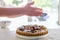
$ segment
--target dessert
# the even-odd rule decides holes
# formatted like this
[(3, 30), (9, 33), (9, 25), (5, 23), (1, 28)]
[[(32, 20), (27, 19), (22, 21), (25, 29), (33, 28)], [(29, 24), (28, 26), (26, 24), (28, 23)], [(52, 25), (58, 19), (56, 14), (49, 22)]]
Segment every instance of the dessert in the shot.
[(17, 28), (16, 32), (18, 35), (27, 36), (42, 36), (48, 34), (48, 31), (46, 27), (38, 25), (24, 25), (24, 26)]

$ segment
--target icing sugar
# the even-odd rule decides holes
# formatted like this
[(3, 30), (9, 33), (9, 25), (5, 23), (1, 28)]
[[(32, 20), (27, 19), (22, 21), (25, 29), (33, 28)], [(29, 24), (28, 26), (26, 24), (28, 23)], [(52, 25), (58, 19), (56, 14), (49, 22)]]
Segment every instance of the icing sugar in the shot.
[(24, 25), (26, 26), (22, 26), (20, 29), (21, 31), (28, 32), (34, 33), (37, 32), (44, 32), (44, 30), (41, 30), (43, 26), (33, 25)]

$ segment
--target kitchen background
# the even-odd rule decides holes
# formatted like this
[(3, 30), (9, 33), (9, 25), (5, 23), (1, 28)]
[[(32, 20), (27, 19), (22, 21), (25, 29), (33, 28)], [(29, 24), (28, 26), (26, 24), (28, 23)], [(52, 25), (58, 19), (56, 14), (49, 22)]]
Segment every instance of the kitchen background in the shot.
[(57, 24), (58, 18), (58, 4), (59, 0), (0, 0), (0, 7), (3, 8), (1, 7), (6, 8), (10, 8), (17, 7), (15, 8), (24, 6), (28, 3), (34, 1), (35, 2), (34, 6), (37, 7), (42, 8), (43, 9), (43, 13), (47, 13), (47, 16), (42, 17), (44, 18), (39, 19), (39, 17), (34, 17), (36, 16), (31, 17), (32, 19), (32, 21), (30, 22), (28, 22), (28, 16), (26, 16), (26, 15), (14, 18), (2, 17), (0, 17), (0, 21), (11, 21), (10, 25), (8, 27), (10, 31), (15, 31), (17, 27), (22, 26), (20, 25), (33, 24), (37, 24), (46, 26), (48, 29), (54, 29), (59, 28), (59, 25)]

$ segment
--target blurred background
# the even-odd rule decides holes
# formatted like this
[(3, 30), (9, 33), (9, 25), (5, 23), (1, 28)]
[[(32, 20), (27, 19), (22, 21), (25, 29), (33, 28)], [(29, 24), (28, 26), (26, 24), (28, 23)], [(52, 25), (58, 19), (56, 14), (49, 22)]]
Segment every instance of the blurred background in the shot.
[[(28, 3), (34, 1), (35, 2), (34, 6), (40, 8), (44, 9), (43, 10), (43, 13), (47, 13), (48, 16), (46, 18), (45, 15), (42, 19), (42, 20), (37, 17), (33, 16), (32, 17), (31, 16), (32, 20), (31, 22), (28, 22), (28, 16), (26, 16), (26, 15), (14, 18), (2, 17), (0, 17), (0, 21), (11, 21), (10, 25), (8, 26), (9, 30), (13, 31), (17, 29), (16, 28), (22, 25), (31, 24), (37, 24), (46, 26), (48, 29), (54, 29), (59, 28), (58, 23), (57, 25), (58, 17), (58, 6), (59, 0), (0, 0), (0, 7), (3, 8), (1, 7), (6, 8), (12, 8), (17, 7), (15, 8), (20, 7), (22, 7), (26, 5)], [(44, 18), (44, 19), (43, 20), (43, 18)]]

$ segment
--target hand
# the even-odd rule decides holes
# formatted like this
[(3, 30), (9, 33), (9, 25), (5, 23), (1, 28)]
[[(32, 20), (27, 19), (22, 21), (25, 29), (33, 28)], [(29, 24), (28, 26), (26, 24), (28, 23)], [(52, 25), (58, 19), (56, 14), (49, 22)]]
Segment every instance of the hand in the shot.
[(34, 3), (35, 2), (30, 2), (32, 3), (28, 3), (23, 9), (23, 10), (25, 14), (25, 15), (32, 16), (41, 16), (42, 14), (42, 9), (36, 7), (32, 7)]
[(18, 14), (18, 12), (15, 16), (15, 14), (8, 17), (17, 17), (23, 15), (34, 16), (41, 16), (42, 14), (42, 9), (36, 7), (32, 7), (32, 6), (34, 3), (35, 2), (30, 2), (32, 3), (29, 3), (25, 6), (22, 8), (21, 7), (22, 11)]

